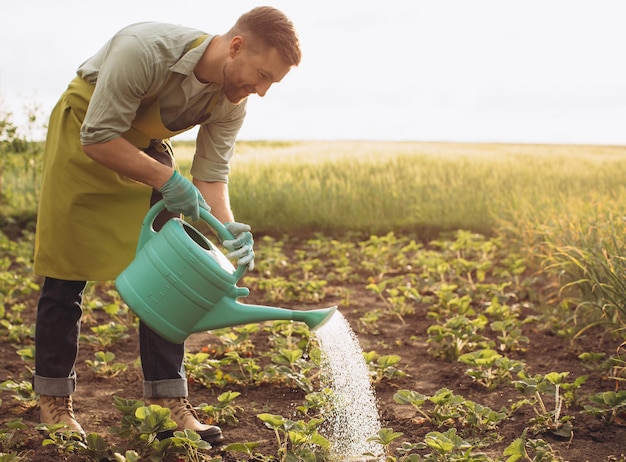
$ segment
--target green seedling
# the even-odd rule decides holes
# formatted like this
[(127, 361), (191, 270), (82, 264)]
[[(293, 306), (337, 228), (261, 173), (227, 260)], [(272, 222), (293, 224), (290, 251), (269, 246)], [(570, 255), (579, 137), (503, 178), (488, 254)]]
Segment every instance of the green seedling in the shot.
[(6, 338), (10, 343), (18, 345), (24, 344), (28, 340), (34, 338), (34, 324), (29, 325), (20, 323), (12, 323), (6, 319), (0, 320), (0, 324), (6, 331)]
[(13, 398), (19, 402), (21, 406), (28, 408), (36, 407), (37, 403), (37, 396), (33, 389), (31, 380), (25, 380), (18, 382), (11, 380), (6, 380), (0, 384), (0, 390), (1, 390), (13, 393)]
[[(24, 437), (24, 430), (28, 427), (23, 423), (21, 418), (14, 418), (5, 423), (4, 426), (0, 428), (0, 453), (8, 453), (9, 451), (22, 449), (25, 444)], [(15, 453), (16, 457), (17, 453)]]
[(447, 360), (457, 360), (459, 356), (467, 350), (474, 350), (477, 348), (485, 348), (489, 346), (489, 339), (478, 333), (484, 329), (488, 322), (485, 316), (480, 315), (475, 318), (471, 319), (463, 315), (457, 315), (447, 320), (441, 325), (432, 325), (427, 329), (428, 341), (431, 345), (428, 350), (433, 356)]
[(625, 389), (620, 391), (609, 391), (597, 393), (590, 396), (588, 398), (591, 403), (590, 405), (585, 405), (583, 412), (595, 415), (599, 417), (607, 423), (611, 423), (615, 422), (617, 417), (626, 410), (626, 393)]
[(20, 357), (23, 361), (30, 363), (34, 363), (35, 359), (35, 347), (33, 346), (28, 346), (30, 347), (18, 349), (16, 352)]
[(40, 424), (36, 426), (36, 430), (47, 432), (47, 436), (42, 442), (42, 446), (47, 447), (53, 446), (61, 455), (67, 456), (86, 449), (86, 445), (81, 436), (78, 432), (71, 431), (67, 429), (65, 424), (56, 424), (52, 425), (44, 424)]
[(473, 453), (474, 445), (457, 435), (457, 428), (451, 428), (445, 432), (430, 432), (425, 436), (424, 443), (420, 443), (420, 447), (429, 449), (435, 452), (426, 456), (425, 461), (453, 461), (480, 462), (489, 460), (484, 453)]
[[(572, 384), (566, 384), (565, 379), (569, 374), (568, 372), (560, 373), (552, 372), (543, 376), (538, 374), (531, 378), (523, 371), (518, 374), (521, 379), (514, 382), (515, 388), (526, 395), (530, 395), (533, 399), (529, 402), (533, 407), (536, 417), (530, 420), (531, 425), (530, 429), (536, 434), (548, 431), (563, 438), (572, 438), (573, 426), (571, 422), (573, 418), (562, 414), (564, 404), (573, 402), (575, 398), (575, 392), (586, 380), (585, 376), (577, 378)], [(553, 396), (553, 408), (549, 409), (543, 396)], [(568, 393), (567, 397), (562, 393), (563, 389)]]
[(466, 294), (461, 296), (458, 294), (459, 288), (459, 284), (447, 283), (442, 283), (435, 291), (437, 301), (434, 307), (428, 312), (428, 317), (432, 319), (439, 320), (450, 318), (456, 316), (465, 316), (469, 317), (477, 315), (472, 305), (472, 299), (470, 295)]
[(118, 341), (128, 338), (128, 326), (112, 322), (101, 325), (93, 326), (89, 329), (94, 333), (89, 335), (81, 335), (81, 340), (85, 340), (90, 344), (95, 345), (105, 350), (109, 348)]
[(332, 410), (334, 406), (334, 392), (331, 388), (325, 387), (322, 390), (314, 392), (308, 393), (305, 397), (304, 403), (296, 407), (296, 410), (304, 416), (308, 416), (309, 414), (320, 415), (329, 414)]
[(422, 423), (424, 421), (428, 422), (432, 422), (431, 416), (428, 412), (424, 407), (425, 404), (429, 398), (427, 396), (415, 391), (411, 390), (400, 390), (394, 394), (393, 399), (395, 403), (410, 405), (420, 414), (422, 422), (418, 421), (418, 423)]
[[(128, 400), (115, 396), (114, 405), (122, 414), (121, 424), (110, 428), (110, 432), (121, 438), (126, 447), (116, 447), (111, 450), (116, 456), (116, 460), (121, 460), (117, 455), (125, 454), (133, 460), (169, 460), (173, 457), (184, 456), (186, 461), (203, 461), (207, 460), (199, 452), (210, 448), (210, 445), (202, 440), (198, 434), (190, 430), (176, 431), (177, 425), (171, 418), (171, 413), (169, 409), (156, 405), (145, 406), (142, 401)], [(172, 437), (157, 439), (158, 433), (175, 431)], [(220, 459), (208, 459), (215, 462)], [(136, 455), (140, 459), (135, 459)]]
[(84, 445), (78, 446), (76, 451), (87, 458), (87, 460), (91, 460), (100, 462), (109, 460), (111, 453), (110, 447), (102, 436), (96, 433), (89, 433), (84, 440)]
[(491, 330), (499, 334), (497, 338), (498, 342), (497, 347), (499, 351), (526, 351), (522, 344), (529, 344), (529, 338), (523, 335), (520, 327), (520, 323), (515, 317), (501, 320), (492, 322), (490, 325)]
[(606, 353), (600, 352), (583, 352), (578, 357), (581, 361), (582, 365), (587, 369), (596, 372), (600, 372), (609, 370), (611, 366), (607, 364), (606, 357)]
[(250, 279), (251, 284), (254, 285), (253, 282), (256, 282), (256, 291), (263, 293), (264, 299), (271, 303), (276, 303), (294, 300), (295, 296), (293, 292), (293, 284), (284, 277), (280, 276), (275, 276), (271, 277), (267, 277), (260, 279)]
[(83, 323), (88, 324), (100, 324), (95, 315), (96, 311), (103, 311), (116, 324), (121, 324), (130, 327), (137, 325), (139, 321), (137, 317), (122, 300), (112, 281), (88, 282), (83, 299)]
[(385, 307), (385, 311), (396, 317), (405, 325), (404, 317), (415, 313), (415, 303), (420, 300), (420, 295), (416, 288), (412, 286), (410, 282), (404, 281), (404, 275), (396, 278), (382, 280), (378, 283), (372, 282), (365, 287), (376, 294), (383, 302)]
[(234, 424), (238, 422), (236, 415), (237, 412), (243, 410), (242, 408), (234, 404), (236, 398), (242, 394), (238, 392), (227, 391), (217, 396), (217, 403), (213, 405), (205, 404), (198, 405), (198, 408), (204, 412), (210, 417), (211, 421), (217, 424), (223, 423), (228, 424)]
[(229, 328), (219, 329), (212, 332), (218, 337), (220, 344), (216, 346), (210, 345), (203, 349), (203, 352), (209, 352), (218, 357), (230, 351), (237, 351), (245, 356), (252, 354), (255, 348), (251, 336), (260, 330), (259, 324), (253, 323)]
[(447, 388), (442, 388), (433, 395), (429, 397), (411, 390), (399, 390), (393, 397), (394, 401), (401, 404), (409, 404), (420, 414), (423, 419), (439, 427), (453, 425), (465, 428), (471, 433), (484, 432), (495, 429), (507, 416), (507, 412), (498, 412), (455, 394)]
[(278, 447), (277, 452), (279, 456), (279, 461), (284, 462), (299, 460), (319, 460), (327, 455), (330, 447), (330, 442), (318, 432), (318, 428), (324, 420), (315, 418), (306, 422), (302, 420), (294, 421), (281, 416), (264, 413), (257, 416), (266, 426), (274, 431)]
[[(265, 374), (257, 358), (251, 357), (242, 357), (237, 351), (232, 351), (225, 354), (223, 359), (219, 360), (216, 366), (216, 375), (222, 379), (226, 379), (226, 384), (229, 380), (234, 383), (246, 384), (244, 383), (255, 384), (262, 383), (265, 379)], [(226, 365), (234, 365), (230, 373), (224, 373)]]
[(550, 444), (541, 439), (527, 439), (527, 429), (525, 429), (520, 437), (513, 441), (504, 451), (503, 455), (508, 457), (505, 462), (542, 462), (546, 461), (555, 462), (562, 462), (565, 460), (555, 451), (554, 451)]
[(85, 362), (90, 369), (99, 376), (107, 377), (111, 378), (116, 376), (123, 372), (127, 369), (128, 365), (123, 363), (114, 363), (115, 357), (114, 353), (110, 352), (99, 351), (95, 353), (95, 360), (86, 360)]
[(366, 272), (376, 278), (381, 278), (386, 274), (395, 271), (398, 266), (396, 259), (397, 254), (405, 245), (407, 241), (405, 238), (398, 238), (392, 231), (383, 236), (379, 236), (373, 235), (366, 241), (359, 243), (360, 257), (360, 267)]
[(138, 444), (147, 448), (155, 442), (157, 433), (176, 430), (177, 425), (170, 417), (170, 410), (154, 405), (146, 407), (143, 401), (135, 400), (129, 400), (114, 396), (114, 405), (122, 414), (121, 424), (118, 426), (111, 427), (111, 433), (117, 435), (127, 441)]
[(383, 317), (383, 311), (377, 308), (375, 309), (369, 310), (359, 318), (359, 331), (362, 332), (377, 335), (381, 332), (378, 327), (379, 320)]
[(516, 374), (524, 369), (524, 364), (522, 361), (512, 360), (499, 354), (495, 350), (489, 349), (483, 349), (464, 354), (459, 357), (458, 361), (470, 366), (465, 373), (478, 383), (488, 389), (495, 389), (501, 384), (511, 383), (512, 378), (512, 374)]
[(289, 349), (283, 348), (271, 357), (272, 365), (267, 367), (264, 372), (273, 379), (273, 383), (284, 383), (288, 385), (293, 385), (307, 393), (312, 392), (314, 387), (308, 376), (310, 371), (317, 366), (303, 357), (304, 352), (297, 348)]
[(509, 282), (498, 284), (493, 284), (489, 286), (488, 292), (495, 293), (486, 304), (486, 307), (483, 312), (491, 319), (498, 320), (505, 320), (518, 317), (519, 313), (510, 306), (503, 302), (500, 298), (510, 284)]
[(374, 351), (364, 352), (363, 355), (370, 372), (371, 380), (375, 383), (380, 383), (384, 380), (392, 380), (396, 378), (406, 377), (408, 375), (397, 367), (402, 358), (398, 355), (380, 355)]
[[(508, 413), (504, 409), (500, 412), (495, 411), (488, 407), (467, 399), (464, 404), (465, 408), (465, 413), (464, 422), (468, 429), (468, 433), (483, 433), (496, 430), (497, 426), (507, 417)], [(488, 435), (490, 439), (498, 440), (502, 438), (495, 432)]]
[(209, 359), (209, 354), (204, 352), (196, 353), (192, 353), (186, 352), (184, 359), (185, 369), (189, 380), (203, 385), (207, 387), (215, 386), (222, 388), (233, 382), (231, 378), (220, 369), (213, 367), (219, 365), (219, 361)]
[[(396, 432), (389, 428), (383, 428), (378, 431), (377, 435), (368, 438), (367, 441), (376, 443), (382, 446), (385, 456), (385, 461), (392, 462), (399, 460), (391, 455), (392, 452), (391, 445), (395, 440), (403, 436), (403, 432)], [(363, 454), (374, 459), (371, 460), (380, 460), (380, 455), (372, 453)], [(400, 460), (408, 460), (404, 458)]]
[(265, 461), (269, 462), (273, 460), (273, 458), (269, 456), (265, 456), (259, 453), (255, 453), (255, 449), (262, 443), (256, 442), (240, 442), (227, 445), (223, 448), (224, 452), (231, 453), (242, 453), (249, 457), (245, 460), (252, 461)]
[(269, 340), (273, 349), (288, 348), (286, 349), (298, 348), (304, 350), (310, 345), (311, 335), (311, 331), (307, 326), (302, 323), (296, 323), (286, 320), (278, 320), (266, 324), (265, 331), (269, 332)]
[(0, 453), (0, 462), (25, 462), (31, 460), (28, 453), (24, 454), (25, 453), (18, 453), (14, 451), (7, 453)]
[[(201, 438), (197, 433), (191, 430), (185, 429), (186, 430), (174, 432), (174, 437), (169, 438), (169, 442), (171, 445), (168, 452), (178, 454), (184, 458), (184, 460), (191, 462), (207, 462), (207, 458), (200, 454), (200, 451), (210, 450), (212, 446)], [(223, 459), (221, 458), (210, 458), (209, 461), (220, 461)]]
[(307, 250), (296, 249), (294, 252), (298, 263), (298, 267), (302, 274), (296, 276), (300, 279), (304, 281), (308, 281), (314, 278), (317, 273), (325, 266), (319, 258), (313, 258), (309, 255), (307, 255)]

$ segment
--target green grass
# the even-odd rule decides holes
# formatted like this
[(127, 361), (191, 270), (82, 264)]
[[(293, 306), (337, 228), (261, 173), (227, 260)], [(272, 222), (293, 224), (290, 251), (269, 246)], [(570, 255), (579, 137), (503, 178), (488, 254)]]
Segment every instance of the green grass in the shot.
[[(571, 203), (613, 201), (623, 195), (626, 149), (602, 147), (496, 145), (477, 145), (422, 143), (263, 143), (239, 143), (231, 177), (231, 200), (238, 219), (249, 222), (258, 232), (339, 231), (346, 230), (382, 233), (392, 230), (406, 230), (430, 233), (462, 228), (489, 234), (494, 233), (502, 219), (515, 222), (518, 217), (543, 222), (564, 212), (571, 213)], [(190, 162), (183, 160), (180, 164), (185, 172)]]

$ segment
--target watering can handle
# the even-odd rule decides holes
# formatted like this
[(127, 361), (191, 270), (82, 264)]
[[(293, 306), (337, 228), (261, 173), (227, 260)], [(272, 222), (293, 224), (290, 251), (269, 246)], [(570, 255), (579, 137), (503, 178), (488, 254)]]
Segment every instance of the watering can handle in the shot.
[[(143, 221), (136, 251), (138, 253), (149, 240), (157, 234), (153, 227), (153, 222), (161, 211), (165, 210), (165, 201), (161, 200), (153, 205), (146, 215)], [(216, 231), (219, 237), (223, 240), (231, 240), (235, 238), (230, 231), (216, 218), (206, 209), (200, 207), (200, 218), (206, 222), (210, 227)], [(237, 280), (241, 278), (247, 269), (247, 265), (239, 265), (234, 274)]]

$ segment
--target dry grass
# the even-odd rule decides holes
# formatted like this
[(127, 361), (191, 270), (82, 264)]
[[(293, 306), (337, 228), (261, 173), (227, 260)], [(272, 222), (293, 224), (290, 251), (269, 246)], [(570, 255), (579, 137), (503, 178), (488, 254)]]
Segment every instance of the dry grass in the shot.
[[(284, 161), (287, 157), (312, 162), (354, 157), (361, 159), (375, 158), (386, 154), (401, 155), (405, 154), (416, 155), (426, 155), (443, 158), (466, 157), (500, 159), (512, 156), (555, 157), (599, 162), (610, 161), (626, 155), (626, 146), (553, 145), (477, 143), (411, 142), (353, 141), (241, 141), (237, 143), (234, 162), (258, 161), (265, 162)], [(191, 160), (194, 153), (194, 141), (173, 141), (177, 160)]]

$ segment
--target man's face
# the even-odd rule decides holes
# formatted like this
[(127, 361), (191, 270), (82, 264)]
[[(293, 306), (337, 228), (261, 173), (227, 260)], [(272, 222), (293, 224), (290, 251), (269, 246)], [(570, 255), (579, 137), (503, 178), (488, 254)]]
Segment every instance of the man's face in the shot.
[(243, 42), (240, 47), (231, 48), (231, 53), (223, 68), (223, 89), (228, 100), (235, 104), (239, 103), (250, 94), (255, 93), (263, 97), (273, 83), (280, 82), (292, 67), (284, 62), (275, 48), (270, 48), (253, 51), (248, 47), (243, 47)]

